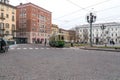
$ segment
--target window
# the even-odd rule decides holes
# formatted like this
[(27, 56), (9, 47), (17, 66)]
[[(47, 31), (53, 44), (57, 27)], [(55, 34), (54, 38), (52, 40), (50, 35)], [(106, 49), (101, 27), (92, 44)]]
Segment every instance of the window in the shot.
[(35, 28), (33, 26), (32, 31), (35, 31)]
[(15, 26), (16, 25), (12, 24), (12, 30), (15, 30)]
[(9, 16), (10, 15), (6, 14), (6, 18), (9, 18)]
[(112, 36), (114, 35), (112, 34), (111, 34)]
[(9, 28), (9, 24), (7, 22), (6, 24), (6, 28)]
[(1, 5), (1, 11), (4, 11), (4, 7), (5, 6)]
[(95, 30), (98, 31), (98, 29)]
[(116, 43), (118, 41), (116, 38)]
[(14, 9), (12, 9), (12, 14), (14, 14)]
[(9, 31), (6, 31), (6, 35), (10, 34), (9, 33)]
[(14, 21), (14, 16), (12, 16), (12, 21)]
[(4, 13), (1, 13), (1, 18), (5, 17), (4, 16)]
[(113, 28), (110, 29), (113, 31)]
[(4, 29), (4, 23), (0, 23), (0, 29)]
[(46, 21), (46, 17), (41, 15), (40, 16), (40, 20), (45, 22)]
[(116, 35), (117, 37), (117, 32)]
[(45, 25), (41, 25), (41, 28), (45, 28)]
[(98, 34), (95, 36), (98, 37)]

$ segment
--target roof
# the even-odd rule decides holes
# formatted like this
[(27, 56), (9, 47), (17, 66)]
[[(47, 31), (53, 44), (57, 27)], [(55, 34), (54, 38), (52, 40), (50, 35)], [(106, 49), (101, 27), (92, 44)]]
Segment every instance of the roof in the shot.
[(17, 8), (16, 7), (9, 4), (7, 4), (0, 2), (0, 4), (13, 8)]
[(30, 5), (35, 7), (40, 8), (40, 9), (45, 11), (51, 13), (51, 12), (41, 7), (30, 2), (25, 4), (19, 3), (21, 4), (15, 7), (20, 8), (21, 8), (21, 7)]
[[(103, 24), (106, 26), (120, 26), (120, 23), (118, 22), (111, 22), (107, 23), (99, 23), (93, 24), (93, 27), (99, 27)], [(83, 25), (76, 26), (79, 28), (89, 28), (89, 24), (85, 24)]]

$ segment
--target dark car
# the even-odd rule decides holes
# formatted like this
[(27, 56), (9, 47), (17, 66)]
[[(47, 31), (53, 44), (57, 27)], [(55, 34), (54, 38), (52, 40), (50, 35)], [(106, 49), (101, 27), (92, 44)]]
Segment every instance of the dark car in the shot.
[(7, 52), (9, 47), (9, 46), (7, 42), (4, 38), (0, 38), (0, 52)]

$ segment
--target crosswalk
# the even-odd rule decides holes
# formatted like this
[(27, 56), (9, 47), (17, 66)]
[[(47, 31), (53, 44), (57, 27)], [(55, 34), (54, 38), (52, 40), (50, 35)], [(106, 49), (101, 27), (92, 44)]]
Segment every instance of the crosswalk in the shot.
[(9, 48), (9, 50), (42, 50), (47, 49), (45, 50), (55, 49), (59, 49), (57, 50), (62, 49), (79, 49), (77, 48), (46, 48), (42, 47), (40, 48), (34, 47), (36, 48), (28, 47), (29, 48), (25, 47), (23, 48), (17, 47), (13, 48)]

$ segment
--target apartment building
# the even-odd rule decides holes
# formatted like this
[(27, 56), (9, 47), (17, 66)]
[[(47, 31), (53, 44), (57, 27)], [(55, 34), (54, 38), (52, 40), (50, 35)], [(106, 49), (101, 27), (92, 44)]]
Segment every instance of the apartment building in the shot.
[(3, 37), (7, 39), (8, 40), (13, 40), (16, 36), (16, 32), (15, 34), (16, 28), (16, 7), (13, 6), (9, 4), (9, 0), (0, 0), (0, 37)]
[(68, 41), (71, 42), (75, 42), (76, 40), (76, 32), (73, 30), (68, 30), (69, 34), (69, 36)]
[[(92, 39), (93, 43), (95, 43), (100, 42), (104, 40), (104, 42), (108, 43), (112, 40), (116, 43), (120, 43), (120, 23), (118, 22), (111, 22), (107, 23), (103, 23), (93, 24), (92, 35)], [(78, 34), (80, 38), (79, 42), (82, 42), (86, 40), (88, 42), (89, 42), (90, 36), (89, 37), (90, 33), (90, 29), (89, 25), (85, 25), (87, 24), (78, 26), (77, 27), (79, 31)], [(103, 25), (106, 26), (104, 30), (101, 29), (102, 24)]]
[(21, 4), (17, 6), (17, 35), (16, 33), (17, 37), (17, 41), (21, 43), (30, 43), (41, 42), (41, 41), (43, 42), (50, 37), (51, 32), (51, 28), (52, 24), (51, 25), (52, 20), (51, 22), (52, 13), (49, 11), (32, 3), (28, 3), (24, 4), (20, 3)]
[(61, 28), (59, 30), (59, 35), (62, 37), (60, 38), (66, 42), (69, 42), (69, 31)]
[(54, 24), (52, 24), (52, 31), (51, 35), (57, 35), (59, 33), (59, 29), (58, 25)]

